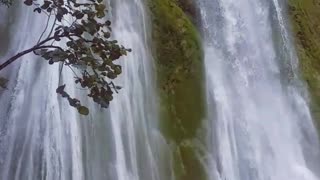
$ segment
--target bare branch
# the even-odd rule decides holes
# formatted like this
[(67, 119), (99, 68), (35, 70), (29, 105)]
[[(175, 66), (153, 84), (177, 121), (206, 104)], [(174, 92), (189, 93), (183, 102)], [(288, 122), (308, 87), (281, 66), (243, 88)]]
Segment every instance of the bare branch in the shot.
[[(39, 38), (37, 43), (39, 43), (41, 40), (45, 32), (46, 32), (49, 25), (49, 23), (51, 16), (51, 12), (48, 16), (47, 22), (45, 27), (40, 37)], [(50, 37), (51, 32), (49, 35)], [(52, 28), (54, 27), (53, 25)]]

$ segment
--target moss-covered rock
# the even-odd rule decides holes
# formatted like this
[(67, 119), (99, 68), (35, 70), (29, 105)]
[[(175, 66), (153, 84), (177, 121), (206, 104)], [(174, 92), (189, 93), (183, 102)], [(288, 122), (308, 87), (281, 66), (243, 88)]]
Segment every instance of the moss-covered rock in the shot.
[(300, 64), (302, 75), (308, 85), (312, 100), (312, 104), (311, 108), (314, 116), (319, 126), (320, 120), (320, 10), (320, 2), (312, 0), (289, 0), (289, 10), (292, 21), (293, 28), (296, 39), (297, 49), (300, 59)]
[(158, 84), (160, 91), (160, 109), (162, 129), (166, 137), (172, 141), (175, 147), (173, 151), (176, 180), (200, 180), (205, 178), (204, 171), (196, 155), (197, 148), (191, 144), (196, 137), (205, 115), (204, 109), (205, 109), (203, 81), (204, 80), (203, 59), (203, 51), (199, 34), (192, 22), (185, 13), (178, 5), (176, 0), (149, 0), (148, 3), (152, 16), (152, 28), (153, 52), (156, 62), (158, 78)]
[(198, 26), (196, 27), (200, 27), (199, 12), (200, 12), (199, 8), (196, 4), (196, 0), (175, 0), (177, 5), (178, 5), (189, 18), (193, 23), (194, 24)]

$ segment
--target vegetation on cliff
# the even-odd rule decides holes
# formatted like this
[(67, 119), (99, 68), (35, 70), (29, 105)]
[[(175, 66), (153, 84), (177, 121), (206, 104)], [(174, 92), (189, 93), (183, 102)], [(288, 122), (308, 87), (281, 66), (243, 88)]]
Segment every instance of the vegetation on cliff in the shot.
[[(200, 127), (205, 114), (203, 86), (203, 52), (201, 44), (200, 36), (191, 19), (191, 15), (196, 15), (191, 11), (192, 7), (191, 4), (178, 2), (173, 0), (153, 0), (149, 2), (149, 6), (152, 16), (152, 38), (154, 43), (153, 53), (155, 57), (156, 61), (158, 79), (158, 83), (160, 90), (160, 107), (162, 127), (164, 134), (176, 144), (176, 149), (173, 156), (182, 164), (175, 164), (175, 168), (176, 178), (185, 180), (194, 179), (201, 179), (204, 177), (203, 170), (200, 163), (197, 159), (195, 149), (192, 144), (193, 139), (195, 138)], [(188, 10), (188, 15), (182, 10)]]
[(310, 0), (289, 0), (289, 12), (292, 19), (293, 30), (295, 34), (298, 54), (299, 54), (301, 71), (303, 77), (307, 83), (309, 90), (311, 94), (312, 110), (314, 116), (318, 123), (320, 122), (320, 10), (320, 4), (318, 1)]
[[(103, 108), (107, 108), (113, 99), (113, 94), (118, 92), (122, 87), (115, 86), (112, 80), (118, 77), (122, 72), (122, 68), (115, 61), (129, 52), (132, 51), (117, 43), (117, 41), (111, 38), (111, 22), (105, 18), (107, 10), (104, 0), (91, 0), (84, 3), (80, 3), (75, 0), (45, 0), (41, 2), (30, 0), (24, 0), (24, 8), (28, 8), (35, 13), (47, 16), (46, 22), (37, 42), (26, 49), (8, 58), (1, 61), (0, 66), (0, 71), (17, 61), (27, 54), (32, 53), (43, 58), (50, 64), (59, 64), (63, 67), (69, 68), (74, 74), (74, 82), (79, 85), (84, 89), (88, 91), (88, 95), (92, 100)], [(89, 115), (89, 109), (81, 104), (80, 100), (71, 97), (65, 90), (66, 84), (58, 86), (56, 92), (69, 101), (70, 106), (75, 107), (81, 115)], [(0, 4), (10, 6), (12, 1), (2, 0)], [(3, 79), (0, 83), (0, 87), (5, 86)]]

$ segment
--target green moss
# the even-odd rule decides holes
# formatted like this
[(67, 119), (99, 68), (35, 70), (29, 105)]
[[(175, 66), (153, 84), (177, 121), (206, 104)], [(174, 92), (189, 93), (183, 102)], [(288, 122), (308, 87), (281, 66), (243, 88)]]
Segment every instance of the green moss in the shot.
[(197, 2), (194, 0), (175, 0), (177, 5), (181, 8), (193, 23), (194, 24), (199, 25), (199, 21), (200, 22), (198, 18), (199, 14), (199, 10), (198, 7), (195, 2)]
[(310, 0), (289, 0), (289, 10), (292, 20), (293, 28), (296, 38), (297, 49), (300, 59), (300, 64), (302, 75), (306, 81), (311, 94), (312, 102), (312, 112), (317, 122), (320, 123), (320, 10), (320, 4), (318, 1)]
[(162, 129), (164, 134), (176, 144), (176, 149), (174, 150), (176, 179), (179, 180), (199, 180), (204, 179), (204, 171), (200, 163), (195, 154), (198, 149), (193, 146), (183, 146), (182, 144), (187, 141), (190, 142), (195, 138), (204, 118), (205, 112), (204, 102), (203, 73), (203, 52), (200, 37), (198, 32), (188, 17), (178, 5), (175, 0), (150, 0), (149, 5), (152, 16), (152, 36), (154, 44), (154, 53), (156, 61), (158, 78), (158, 83), (160, 90), (160, 109)]

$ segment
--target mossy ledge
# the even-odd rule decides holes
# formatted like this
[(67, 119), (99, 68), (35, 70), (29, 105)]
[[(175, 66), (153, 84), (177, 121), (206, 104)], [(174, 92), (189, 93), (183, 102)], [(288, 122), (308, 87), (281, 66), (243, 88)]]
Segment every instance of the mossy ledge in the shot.
[(205, 115), (204, 84), (203, 50), (199, 33), (193, 24), (189, 16), (180, 8), (177, 0), (149, 0), (148, 5), (151, 15), (152, 29), (153, 53), (156, 63), (159, 90), (160, 96), (160, 111), (162, 131), (165, 136), (173, 143), (173, 149), (175, 179), (180, 180), (200, 180), (205, 179), (205, 171), (196, 155), (198, 151), (196, 146), (192, 143), (196, 137)]
[(293, 29), (295, 37), (297, 50), (300, 60), (300, 67), (302, 75), (308, 86), (311, 97), (311, 107), (312, 113), (316, 122), (319, 128), (320, 122), (320, 10), (320, 2), (312, 0), (289, 0), (289, 13), (292, 21)]

